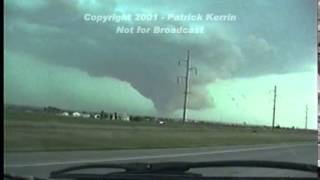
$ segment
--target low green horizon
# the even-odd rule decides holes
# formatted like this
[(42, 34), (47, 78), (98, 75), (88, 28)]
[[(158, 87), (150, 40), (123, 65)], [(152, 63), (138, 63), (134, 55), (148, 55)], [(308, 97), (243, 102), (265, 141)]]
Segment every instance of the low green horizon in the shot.
[(317, 132), (312, 130), (274, 129), (272, 132), (271, 128), (231, 126), (219, 125), (193, 124), (169, 123), (163, 126), (156, 123), (146, 122), (135, 122), (107, 121), (92, 119), (77, 119), (70, 117), (63, 117), (51, 114), (40, 113), (7, 112), (5, 116), (4, 125), (5, 137), (4, 135), (5, 145), (5, 152), (32, 151), (48, 151), (81, 150), (100, 150), (133, 149), (166, 148), (193, 147), (213, 147), (229, 145), (244, 145), (263, 144), (286, 143), (313, 142), (317, 142)]

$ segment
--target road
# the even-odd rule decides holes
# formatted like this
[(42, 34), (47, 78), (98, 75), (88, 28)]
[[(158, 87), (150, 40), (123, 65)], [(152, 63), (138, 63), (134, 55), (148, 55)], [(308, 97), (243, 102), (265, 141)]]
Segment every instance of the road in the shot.
[[(320, 144), (318, 142), (318, 166), (320, 166)], [(320, 139), (319, 137), (318, 139)]]
[[(305, 143), (303, 144), (288, 144), (268, 145), (234, 146), (230, 146), (211, 148), (188, 148), (166, 149), (131, 150), (97, 151), (85, 151), (63, 152), (40, 152), (18, 153), (5, 153), (5, 172), (18, 175), (43, 177), (47, 177), (51, 171), (61, 169), (69, 166), (92, 162), (120, 163), (131, 162), (155, 162), (178, 161), (188, 161), (192, 162), (224, 160), (263, 160), (282, 161), (297, 162), (313, 164), (317, 164), (317, 143)], [(248, 176), (295, 176), (293, 177), (301, 176), (316, 177), (315, 174), (302, 172), (259, 168), (250, 169), (246, 168), (221, 168), (216, 171), (207, 168), (205, 169), (197, 169), (191, 171), (208, 175)]]

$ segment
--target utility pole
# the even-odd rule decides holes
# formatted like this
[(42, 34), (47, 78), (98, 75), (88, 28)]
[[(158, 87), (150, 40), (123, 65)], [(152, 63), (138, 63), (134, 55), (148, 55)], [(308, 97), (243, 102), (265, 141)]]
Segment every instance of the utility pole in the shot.
[(274, 129), (275, 121), (275, 116), (276, 108), (276, 104), (277, 90), (277, 86), (275, 86), (274, 89), (274, 95), (273, 106), (273, 110), (272, 125), (272, 129)]
[(188, 100), (189, 86), (189, 78), (190, 62), (190, 50), (188, 50), (187, 53), (186, 67), (185, 84), (184, 100), (183, 109), (183, 123), (185, 123), (186, 119), (187, 104)]
[(193, 71), (197, 74), (197, 69), (195, 67), (191, 67), (190, 50), (187, 51), (187, 56), (186, 60), (178, 61), (178, 65), (181, 65), (183, 61), (184, 62), (186, 66), (186, 71), (185, 76), (179, 76), (177, 79), (178, 84), (182, 78), (183, 79), (185, 84), (184, 96), (183, 109), (183, 115), (182, 120), (184, 124), (186, 122), (187, 114), (188, 95), (189, 93), (189, 81), (190, 71), (194, 70)]
[(305, 114), (305, 129), (307, 129), (308, 121), (308, 105), (306, 105)]

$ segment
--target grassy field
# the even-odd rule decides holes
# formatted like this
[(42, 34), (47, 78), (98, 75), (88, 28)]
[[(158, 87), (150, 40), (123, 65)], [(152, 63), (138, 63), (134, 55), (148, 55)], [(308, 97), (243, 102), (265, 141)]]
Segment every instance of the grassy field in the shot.
[(179, 123), (169, 123), (163, 126), (150, 122), (130, 122), (112, 121), (89, 119), (78, 119), (70, 117), (63, 117), (52, 114), (17, 112), (7, 111), (4, 119), (5, 131), (4, 137), (5, 143), (5, 152), (24, 151), (46, 151), (69, 150), (97, 150), (153, 148), (190, 147), (210, 146), (233, 145), (262, 144), (273, 143), (280, 143), (284, 142), (288, 143), (312, 141), (316, 143), (316, 131), (312, 131), (284, 129), (278, 129), (272, 132), (269, 128), (247, 127), (236, 126), (236, 127), (221, 125), (210, 126), (202, 124), (188, 124), (182, 125)]

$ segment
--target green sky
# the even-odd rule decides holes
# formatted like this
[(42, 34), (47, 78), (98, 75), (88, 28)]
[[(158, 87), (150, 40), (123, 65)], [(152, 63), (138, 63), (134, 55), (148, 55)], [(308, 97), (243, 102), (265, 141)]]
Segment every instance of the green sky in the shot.
[[(191, 49), (192, 64), (198, 68), (199, 74), (191, 78), (191, 91), (189, 105), (189, 117), (193, 119), (265, 125), (270, 125), (272, 116), (272, 92), (274, 85), (278, 85), (277, 124), (290, 127), (295, 126), (304, 127), (305, 105), (309, 105), (309, 128), (316, 128), (316, 0), (229, 0), (223, 1), (213, 0), (187, 1), (183, 0), (169, 1), (122, 0), (116, 1), (88, 1), (82, 0), (60, 1), (21, 1), (11, 0), (5, 2), (5, 103), (41, 106), (50, 105), (68, 109), (118, 111), (136, 114), (176, 117), (181, 117), (183, 84), (176, 84), (176, 77), (183, 74), (183, 68), (176, 65), (177, 61), (185, 58), (186, 50)], [(222, 14), (231, 13), (237, 15), (237, 22), (168, 22), (160, 21), (154, 22), (102, 23), (87, 22), (82, 19), (85, 13), (101, 15), (131, 13), (156, 13), (160, 15), (171, 13), (213, 13)], [(171, 26), (205, 26), (206, 32), (202, 35), (179, 35), (175, 34), (163, 35), (115, 35), (114, 30), (118, 25)]]
[[(305, 123), (305, 109), (307, 104), (309, 111), (308, 115), (309, 117), (308, 127), (315, 127), (317, 118), (316, 114), (317, 110), (317, 103), (315, 99), (316, 95), (316, 78), (311, 78), (314, 74), (314, 72), (303, 72), (301, 73), (294, 73), (283, 75), (271, 75), (254, 78), (239, 78), (227, 80), (219, 80), (216, 82), (208, 85), (209, 92), (216, 105), (215, 108), (199, 111), (195, 111), (191, 113), (195, 118), (208, 120), (213, 119), (230, 123), (241, 123), (264, 125), (272, 125), (272, 114), (274, 91), (274, 85), (277, 85), (276, 119), (275, 124), (280, 126), (299, 127), (304, 127)], [(176, 112), (178, 117), (181, 112)]]

